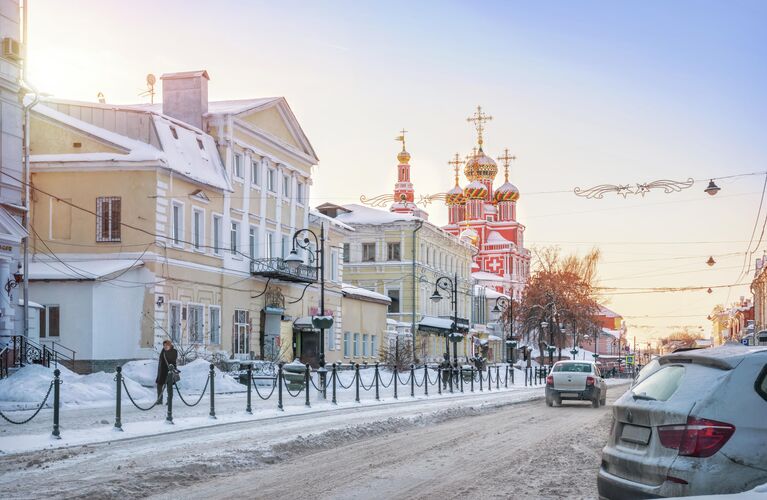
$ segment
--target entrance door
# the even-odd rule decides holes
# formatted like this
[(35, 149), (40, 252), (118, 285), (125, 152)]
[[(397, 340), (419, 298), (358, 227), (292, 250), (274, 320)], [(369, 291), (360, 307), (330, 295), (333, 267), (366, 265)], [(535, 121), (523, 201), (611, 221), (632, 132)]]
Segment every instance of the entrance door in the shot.
[(301, 331), (300, 354), (300, 361), (305, 364), (309, 364), (315, 368), (319, 366), (319, 333), (315, 331)]

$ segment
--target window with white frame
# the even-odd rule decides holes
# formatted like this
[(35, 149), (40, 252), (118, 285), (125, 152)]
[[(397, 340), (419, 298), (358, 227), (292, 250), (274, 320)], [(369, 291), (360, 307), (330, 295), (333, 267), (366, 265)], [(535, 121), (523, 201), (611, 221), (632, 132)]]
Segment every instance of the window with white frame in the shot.
[(290, 197), (290, 186), (291, 178), (287, 175), (283, 175), (283, 198), (285, 198), (286, 199)]
[(189, 343), (202, 344), (204, 340), (204, 319), (203, 321), (204, 307), (201, 305), (188, 305), (187, 321), (189, 336)]
[(362, 256), (362, 262), (371, 262), (376, 260), (375, 251), (376, 253), (376, 243), (363, 243), (362, 246), (363, 255)]
[(266, 253), (266, 258), (273, 258), (274, 256), (275, 234), (272, 232), (266, 232), (266, 248), (265, 246)]
[(183, 243), (183, 205), (177, 202), (173, 202), (172, 205), (171, 237), (173, 245), (181, 246)]
[(246, 310), (236, 310), (234, 312), (234, 325), (233, 348), (233, 352), (236, 354), (248, 354), (250, 345), (249, 322), (249, 312)]
[(330, 328), (325, 331), (326, 343), (326, 348), (328, 351), (332, 351), (336, 349), (335, 322)]
[(201, 250), (203, 245), (204, 239), (204, 211), (200, 209), (193, 208), (192, 213), (193, 220), (192, 221), (192, 227), (193, 235), (192, 242), (195, 250)]
[(255, 160), (251, 162), (251, 184), (253, 185), (260, 186), (260, 162)]
[(366, 357), (367, 355), (368, 357), (368, 339), (369, 335), (367, 334), (363, 334), (362, 337), (362, 355)]
[(232, 220), (230, 231), (230, 250), (232, 255), (237, 255), (239, 248), (239, 237), (240, 223)]
[(339, 274), (338, 249), (331, 249), (330, 256), (330, 279), (333, 281), (339, 281)]
[(251, 259), (257, 258), (258, 233), (258, 229), (252, 225), (249, 229), (249, 255)]
[(388, 313), (400, 313), (400, 289), (387, 289), (387, 295), (391, 300), (391, 302), (388, 309)]
[(378, 355), (377, 336), (375, 335), (371, 335), (370, 340), (370, 352), (372, 357), (377, 357)]
[(221, 342), (221, 325), (220, 306), (209, 306), (209, 343), (215, 345), (219, 345)]
[(40, 310), (39, 317), (39, 338), (45, 338), (60, 337), (60, 305), (46, 305)]
[(348, 332), (344, 332), (343, 337), (343, 355), (348, 358), (350, 351), (350, 333)]
[(360, 353), (359, 346), (359, 338), (360, 334), (358, 333), (354, 333), (353, 336), (353, 356), (359, 356), (359, 351)]
[(242, 165), (242, 155), (238, 153), (235, 153), (233, 159), (233, 172), (235, 177), (239, 178), (243, 178)]
[(350, 249), (350, 244), (348, 243), (344, 243), (343, 246), (343, 262), (346, 263), (350, 262), (350, 256), (351, 252)]
[(297, 186), (297, 191), (296, 200), (298, 204), (304, 204), (304, 191), (305, 187), (303, 183), (298, 181)]
[(267, 171), (267, 190), (273, 193), (276, 193), (277, 189), (276, 182), (276, 170), (273, 168), (269, 168)]
[(170, 337), (173, 342), (179, 342), (181, 337), (181, 303), (170, 303), (169, 308), (169, 318), (168, 333)]
[(281, 256), (283, 259), (287, 257), (288, 257), (289, 253), (291, 249), (289, 242), (289, 236), (285, 235), (282, 235), (281, 244)]
[(391, 243), (387, 243), (387, 261), (401, 261), (400, 248), (400, 242), (393, 243), (389, 242)]
[(213, 234), (212, 236), (213, 242), (213, 250), (216, 255), (221, 254), (222, 232), (222, 226), (223, 220), (221, 216), (217, 215), (213, 215), (213, 226), (212, 230)]
[(96, 200), (96, 242), (117, 242), (121, 241), (121, 197), (98, 197)]

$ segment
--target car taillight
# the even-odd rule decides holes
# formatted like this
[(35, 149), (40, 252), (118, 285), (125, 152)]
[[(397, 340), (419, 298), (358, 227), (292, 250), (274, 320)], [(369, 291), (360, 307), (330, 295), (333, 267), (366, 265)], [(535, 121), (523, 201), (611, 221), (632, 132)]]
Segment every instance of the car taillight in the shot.
[(735, 431), (735, 427), (730, 424), (711, 420), (688, 417), (686, 425), (679, 425), (659, 426), (658, 432), (661, 443), (664, 447), (678, 450), (680, 456), (701, 457), (709, 457), (716, 453), (729, 439)]
[(586, 381), (586, 385), (594, 385), (595, 381), (595, 378), (590, 376), (587, 376)]
[(546, 378), (546, 384), (549, 385), (553, 385), (554, 381), (553, 379), (553, 375), (548, 375)]

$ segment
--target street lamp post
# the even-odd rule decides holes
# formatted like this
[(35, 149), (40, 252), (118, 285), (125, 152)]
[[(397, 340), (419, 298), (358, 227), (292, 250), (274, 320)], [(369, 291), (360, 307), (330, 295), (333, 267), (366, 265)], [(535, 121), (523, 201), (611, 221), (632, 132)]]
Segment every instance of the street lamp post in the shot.
[[(441, 289), (450, 293), (453, 313), (453, 322), (450, 335), (446, 335), (446, 350), (449, 358), (450, 351), (449, 340), (453, 340), (454, 345), (453, 350), (453, 359), (456, 367), (457, 365), (457, 351), (456, 340), (459, 336), (457, 333), (457, 300), (458, 296), (457, 287), (457, 273), (452, 280), (450, 277), (444, 276), (440, 277), (436, 280), (434, 292), (430, 297), (432, 301), (436, 303), (442, 300), (442, 296), (439, 291)], [(452, 337), (455, 332), (456, 336)]]
[(514, 349), (516, 346), (516, 342), (514, 341), (513, 324), (513, 301), (503, 296), (499, 296), (496, 301), (492, 312), (499, 315), (500, 319), (507, 309), (509, 310), (509, 332), (505, 339), (506, 351), (506, 361), (508, 365), (513, 362), (514, 354)]
[[(309, 253), (310, 261), (314, 261), (320, 280), (320, 315), (325, 316), (325, 271), (324, 267), (325, 243), (325, 237), (324, 224), (320, 224), (320, 237), (311, 229), (305, 228), (297, 230), (293, 235), (293, 245), (289, 255), (284, 261), (294, 270), (303, 263), (303, 259), (298, 255), (297, 247), (303, 249)], [(319, 348), (319, 367), (324, 368), (325, 364), (324, 341), (324, 336), (325, 326), (320, 327)], [(313, 237), (316, 249), (313, 253), (310, 247), (311, 240), (309, 238), (310, 234)], [(304, 238), (299, 238), (300, 234), (304, 234)]]

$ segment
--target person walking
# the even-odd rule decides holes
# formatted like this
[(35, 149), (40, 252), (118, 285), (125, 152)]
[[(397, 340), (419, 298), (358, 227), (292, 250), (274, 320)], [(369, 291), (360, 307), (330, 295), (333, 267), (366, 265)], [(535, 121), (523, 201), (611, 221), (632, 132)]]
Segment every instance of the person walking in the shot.
[(165, 387), (170, 365), (177, 367), (178, 353), (170, 340), (164, 340), (162, 349), (159, 356), (157, 376), (156, 380), (157, 396), (156, 404), (163, 404), (163, 394)]
[(442, 381), (443, 389), (446, 389), (449, 380), (451, 369), (452, 364), (451, 364), (448, 353), (443, 353), (443, 360), (440, 364), (439, 367), (442, 373)]

